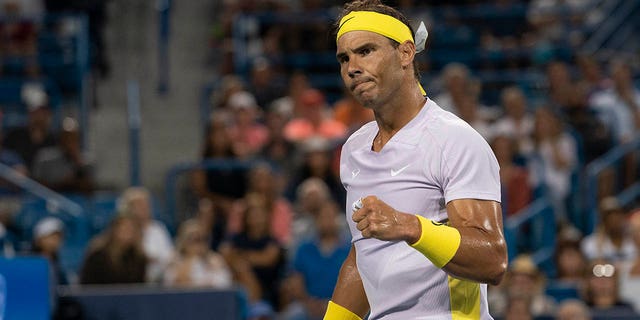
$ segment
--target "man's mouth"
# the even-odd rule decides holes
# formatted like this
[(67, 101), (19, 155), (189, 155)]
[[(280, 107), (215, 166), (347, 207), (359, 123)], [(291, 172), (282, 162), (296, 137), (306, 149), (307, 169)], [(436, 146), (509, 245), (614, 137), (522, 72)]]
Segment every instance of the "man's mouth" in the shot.
[(364, 80), (360, 81), (357, 81), (353, 83), (352, 82), (351, 89), (352, 92), (356, 90), (356, 88), (362, 84), (369, 82), (369, 80)]

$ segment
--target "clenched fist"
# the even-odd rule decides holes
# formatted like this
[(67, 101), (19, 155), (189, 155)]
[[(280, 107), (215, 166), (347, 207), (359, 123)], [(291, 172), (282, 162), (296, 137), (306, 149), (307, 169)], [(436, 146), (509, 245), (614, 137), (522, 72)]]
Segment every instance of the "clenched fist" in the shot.
[(415, 215), (399, 212), (375, 196), (368, 196), (361, 199), (354, 206), (354, 211), (351, 219), (356, 223), (357, 229), (361, 231), (363, 237), (389, 241), (405, 241), (411, 244), (415, 242), (419, 239), (421, 232), (420, 222)]

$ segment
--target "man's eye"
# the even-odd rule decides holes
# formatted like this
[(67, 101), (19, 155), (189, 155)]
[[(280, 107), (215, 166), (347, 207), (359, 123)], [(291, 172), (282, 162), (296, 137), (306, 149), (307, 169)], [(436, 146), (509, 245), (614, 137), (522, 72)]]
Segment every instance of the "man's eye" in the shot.
[(364, 55), (362, 56), (367, 55), (371, 53), (371, 49), (365, 48), (367, 49), (362, 49), (361, 54)]

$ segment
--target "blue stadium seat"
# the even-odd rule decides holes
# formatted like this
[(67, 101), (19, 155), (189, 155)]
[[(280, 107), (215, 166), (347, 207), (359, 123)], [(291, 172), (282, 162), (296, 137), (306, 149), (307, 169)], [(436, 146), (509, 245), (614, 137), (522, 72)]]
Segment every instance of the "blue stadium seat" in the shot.
[(105, 229), (116, 214), (117, 199), (119, 195), (112, 193), (100, 193), (93, 196), (91, 200), (91, 205), (88, 213), (92, 234), (96, 234)]

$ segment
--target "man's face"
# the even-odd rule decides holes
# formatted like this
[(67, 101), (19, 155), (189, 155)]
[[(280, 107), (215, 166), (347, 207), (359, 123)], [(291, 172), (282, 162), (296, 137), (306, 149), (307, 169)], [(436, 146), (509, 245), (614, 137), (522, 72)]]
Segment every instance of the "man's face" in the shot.
[(361, 104), (370, 108), (384, 104), (401, 85), (403, 80), (403, 69), (397, 49), (393, 47), (391, 41), (385, 37), (369, 31), (352, 31), (340, 36), (337, 45), (337, 58), (340, 65), (341, 75), (346, 87)]

